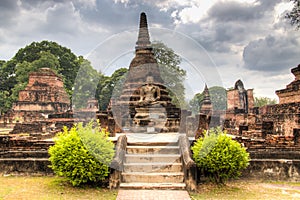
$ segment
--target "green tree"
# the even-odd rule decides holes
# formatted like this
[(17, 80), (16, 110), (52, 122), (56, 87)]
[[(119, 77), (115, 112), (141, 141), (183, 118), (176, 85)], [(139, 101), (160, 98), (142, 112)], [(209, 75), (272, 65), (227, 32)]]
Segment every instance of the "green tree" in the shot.
[[(214, 110), (226, 110), (227, 108), (227, 92), (225, 88), (218, 86), (214, 86), (209, 88), (210, 98), (212, 103), (213, 109)], [(203, 100), (204, 96), (203, 92), (201, 93), (197, 93), (189, 103), (191, 110), (195, 113), (199, 112), (202, 100)]]
[(220, 128), (214, 128), (216, 129), (211, 129), (205, 134), (204, 138), (199, 138), (191, 148), (193, 152), (193, 157), (197, 165), (204, 175), (208, 177), (214, 182), (220, 184), (224, 184), (227, 179), (231, 178), (235, 178), (241, 175), (241, 170), (245, 169), (249, 164), (249, 154), (244, 147), (241, 146), (241, 144), (235, 141), (230, 137), (226, 135), (226, 132), (222, 132)]
[(74, 83), (80, 64), (79, 60), (76, 55), (71, 52), (71, 50), (58, 44), (54, 42), (48, 41), (43, 41), (39, 42), (33, 42), (25, 47), (18, 50), (16, 54), (13, 58), (6, 62), (1, 61), (0, 65), (1, 65), (0, 71), (1, 73), (0, 77), (1, 91), (7, 91), (10, 95), (5, 94), (6, 97), (4, 101), (2, 98), (3, 103), (10, 108), (13, 102), (17, 100), (18, 96), (18, 92), (26, 86), (28, 79), (28, 73), (35, 70), (39, 68), (46, 67), (54, 69), (58, 74), (62, 76), (64, 83), (65, 88), (67, 92), (71, 97), (73, 91), (72, 90)]
[(189, 101), (190, 108), (193, 113), (199, 113), (201, 105), (202, 100), (203, 102), (204, 96), (203, 92), (199, 93), (198, 93), (194, 95), (193, 99)]
[[(72, 92), (72, 89), (80, 64), (76, 55), (71, 52), (71, 50), (56, 43), (57, 42), (45, 41), (39, 42), (32, 42), (29, 46), (28, 44), (25, 48), (21, 48), (11, 60), (7, 62), (6, 68), (6, 72), (17, 80), (17, 76), (16, 72), (18, 71), (19, 65), (26, 61), (27, 62), (32, 64), (39, 59), (39, 63), (35, 64), (43, 64), (43, 67), (47, 67), (51, 68), (56, 69), (57, 73), (63, 76), (64, 84), (67, 91), (71, 96)], [(53, 61), (55, 62), (55, 66), (51, 66), (52, 62)], [(48, 57), (52, 61), (47, 61)], [(58, 62), (53, 60), (55, 58)], [(50, 63), (50, 66), (46, 65)]]
[(180, 68), (181, 59), (180, 56), (175, 53), (172, 49), (168, 47), (163, 43), (159, 41), (155, 41), (152, 43), (153, 51), (154, 55), (158, 63), (160, 68), (160, 72), (165, 84), (166, 85), (172, 99), (172, 102), (176, 105), (181, 107), (185, 107), (187, 106), (185, 100), (185, 88), (183, 83), (186, 77), (186, 71)]
[(99, 105), (100, 110), (106, 110), (111, 98), (116, 98), (121, 94), (122, 86), (122, 81), (126, 80), (125, 79), (125, 77), (128, 71), (128, 69), (124, 68), (119, 68), (121, 69), (117, 69), (111, 76), (102, 76), (98, 84), (96, 95), (97, 99), (98, 99)]
[(277, 102), (277, 100), (275, 99), (270, 98), (266, 97), (255, 97), (254, 102), (254, 106), (257, 107), (263, 107), (261, 106), (276, 104)]
[(104, 76), (92, 67), (90, 62), (82, 57), (83, 56), (79, 56), (80, 70), (79, 68), (74, 86), (74, 90), (72, 98), (73, 106), (77, 109), (86, 107), (88, 99), (96, 98), (95, 94), (97, 89), (97, 84), (102, 77), (104, 77)]
[(6, 73), (4, 67), (6, 63), (6, 61), (0, 60), (0, 115), (8, 111), (10, 107), (9, 100), (10, 92), (7, 86), (8, 82), (8, 78)]
[[(160, 68), (160, 72), (166, 86), (167, 87), (174, 104), (182, 107), (186, 106), (185, 99), (185, 89), (183, 83), (186, 75), (186, 71), (180, 68), (181, 59), (173, 50), (161, 42), (156, 41), (152, 43), (152, 45), (154, 54)], [(121, 92), (122, 88), (122, 84), (128, 71), (129, 70), (125, 68), (121, 68), (117, 70), (110, 76), (101, 77), (97, 88), (97, 92), (96, 96), (99, 101), (99, 106), (100, 110), (106, 110), (110, 100), (112, 97), (115, 98), (119, 96)]]
[(291, 12), (290, 10), (290, 12), (286, 14), (286, 19), (287, 17), (290, 21), (291, 25), (297, 26), (296, 27), (298, 30), (300, 27), (300, 0), (289, 0), (292, 1), (294, 3), (294, 7), (293, 8)]
[(54, 70), (56, 72), (60, 70), (59, 67), (60, 66), (57, 58), (52, 54), (48, 52), (42, 52), (44, 51), (37, 53), (41, 55), (39, 55), (39, 59), (35, 60), (32, 62), (23, 61), (22, 63), (18, 63), (16, 67), (16, 84), (12, 90), (12, 93), (11, 100), (16, 101), (18, 98), (19, 91), (24, 89), (28, 83), (29, 75), (30, 72), (36, 71), (41, 68), (50, 68)]
[(8, 103), (11, 102), (7, 99), (9, 99), (9, 92), (4, 90), (5, 91), (1, 90), (0, 91), (0, 115), (8, 111), (11, 105)]
[(95, 126), (95, 125), (92, 121), (85, 126), (84, 127), (81, 122), (69, 130), (64, 126), (63, 132), (59, 133), (55, 141), (55, 145), (51, 146), (49, 150), (51, 165), (51, 167), (57, 175), (66, 177), (75, 187), (86, 183), (97, 183), (103, 181), (109, 174), (109, 167), (108, 167), (112, 160), (114, 155), (114, 145), (108, 138), (108, 133), (100, 128), (99, 124)]

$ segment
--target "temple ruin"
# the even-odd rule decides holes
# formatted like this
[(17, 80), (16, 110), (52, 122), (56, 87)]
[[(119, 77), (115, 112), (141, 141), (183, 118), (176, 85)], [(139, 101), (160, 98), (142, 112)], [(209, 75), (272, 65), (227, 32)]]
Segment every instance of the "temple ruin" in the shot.
[(135, 56), (130, 64), (128, 73), (122, 88), (122, 92), (119, 98), (114, 100), (116, 101), (109, 106), (108, 118), (113, 119), (121, 132), (125, 131), (130, 132), (176, 132), (179, 130), (180, 116), (180, 108), (177, 108), (171, 101), (168, 90), (164, 85), (156, 59), (154, 58), (154, 54), (152, 50), (146, 17), (145, 13), (141, 13), (138, 37), (135, 49)]
[[(289, 84), (284, 89), (275, 91), (279, 98), (279, 104), (269, 105), (260, 108), (254, 107), (253, 89), (246, 89), (241, 80), (236, 81), (233, 88), (227, 91), (227, 111), (214, 110), (207, 85), (203, 88), (204, 98), (200, 105), (199, 112), (193, 115), (191, 111), (180, 108), (174, 105), (160, 73), (159, 67), (152, 51), (146, 15), (141, 12), (137, 40), (135, 48), (135, 56), (129, 66), (129, 71), (122, 85), (120, 94), (111, 100), (107, 110), (98, 111), (98, 103), (96, 99), (89, 99), (86, 107), (73, 113), (68, 95), (64, 89), (62, 78), (51, 69), (43, 68), (29, 74), (29, 82), (25, 89), (20, 91), (18, 100), (8, 114), (0, 117), (0, 126), (6, 128), (13, 128), (10, 134), (0, 135), (0, 167), (3, 173), (33, 172), (50, 173), (47, 149), (54, 144), (52, 137), (66, 125), (70, 127), (76, 122), (96, 118), (100, 120), (101, 126), (109, 131), (111, 140), (116, 143), (116, 154), (111, 166), (110, 187), (132, 188), (136, 187), (181, 189), (186, 188), (193, 189), (197, 181), (195, 162), (191, 159), (190, 144), (196, 139), (202, 136), (203, 132), (211, 127), (220, 126), (236, 140), (243, 144), (251, 155), (251, 163), (245, 174), (291, 180), (300, 180), (300, 97), (300, 65), (290, 71), (295, 75), (295, 80)], [(146, 180), (152, 183), (142, 185), (134, 180), (142, 182)], [(163, 176), (155, 176), (153, 169), (157, 170)], [(148, 172), (140, 176), (140, 172)]]
[(14, 104), (12, 109), (16, 117), (23, 118), (25, 122), (29, 114), (33, 115), (38, 115), (38, 113), (49, 114), (57, 112), (65, 112), (69, 109), (70, 105), (70, 99), (64, 88), (62, 78), (59, 76), (52, 70), (48, 68), (42, 68), (37, 71), (29, 73), (29, 80), (27, 85), (25, 89), (20, 91), (18, 101)]

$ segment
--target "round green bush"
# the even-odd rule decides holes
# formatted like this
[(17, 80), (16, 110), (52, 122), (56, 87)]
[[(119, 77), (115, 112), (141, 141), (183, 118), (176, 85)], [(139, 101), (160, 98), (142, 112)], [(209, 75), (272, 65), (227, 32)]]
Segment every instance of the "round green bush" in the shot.
[(110, 141), (108, 139), (107, 133), (99, 127), (99, 124), (95, 125), (92, 121), (84, 127), (81, 122), (69, 130), (64, 126), (63, 132), (59, 133), (55, 141), (55, 145), (51, 146), (49, 150), (51, 165), (50, 166), (57, 175), (66, 177), (70, 181), (73, 186), (78, 186), (85, 183), (95, 183), (102, 182), (109, 174), (109, 165), (113, 158), (114, 154), (114, 144)]
[(205, 136), (203, 138), (199, 138), (192, 147), (193, 157), (196, 163), (200, 170), (214, 182), (220, 184), (224, 184), (227, 179), (231, 178), (235, 178), (241, 175), (241, 170), (246, 168), (249, 164), (249, 154), (244, 147), (241, 146), (241, 144), (235, 141), (230, 137), (226, 135), (226, 132), (223, 132), (218, 128), (212, 129), (206, 132)]

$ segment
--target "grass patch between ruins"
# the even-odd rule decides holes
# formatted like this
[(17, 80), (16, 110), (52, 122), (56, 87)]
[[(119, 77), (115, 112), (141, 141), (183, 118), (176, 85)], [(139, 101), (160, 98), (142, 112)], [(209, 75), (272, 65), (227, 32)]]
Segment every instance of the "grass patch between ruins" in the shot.
[(197, 192), (191, 192), (190, 194), (192, 200), (211, 199), (267, 199), (271, 200), (292, 199), (300, 199), (300, 183), (282, 182), (251, 180), (243, 179), (241, 180), (230, 181), (223, 186), (214, 185), (216, 184), (208, 183), (200, 184), (197, 189)]
[(2, 174), (0, 177), (0, 199), (29, 199), (33, 200), (44, 199), (42, 200), (51, 199), (100, 199), (111, 200), (116, 199), (117, 195), (117, 190), (110, 190), (105, 188), (97, 187), (83, 186), (85, 187), (74, 187), (63, 178), (58, 177), (54, 176), (43, 176), (39, 177), (25, 176), (14, 176), (4, 177)]
[[(106, 188), (85, 186), (83, 187), (74, 187), (67, 181), (63, 178), (54, 176), (41, 176), (37, 177), (31, 176), (6, 176), (0, 175), (0, 200), (13, 199), (26, 199), (37, 200), (41, 199), (45, 200), (49, 199), (91, 199), (112, 200), (116, 199), (119, 190), (110, 190)], [(300, 199), (300, 182), (280, 182), (240, 179), (242, 180), (228, 181), (225, 186), (220, 186), (210, 183), (205, 183), (198, 186), (197, 192), (191, 192), (190, 195), (192, 200), (208, 199), (265, 199), (271, 200), (291, 199)]]

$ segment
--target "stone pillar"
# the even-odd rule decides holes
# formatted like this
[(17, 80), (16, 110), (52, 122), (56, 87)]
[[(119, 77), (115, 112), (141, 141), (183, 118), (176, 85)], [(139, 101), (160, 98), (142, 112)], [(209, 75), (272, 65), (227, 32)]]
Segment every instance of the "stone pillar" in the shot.
[(181, 114), (180, 119), (181, 117), (180, 121), (180, 125), (179, 132), (182, 133), (186, 133), (187, 125), (187, 117), (190, 116), (191, 116), (191, 111), (185, 110), (181, 110)]
[(115, 131), (116, 127), (116, 125), (115, 121), (113, 117), (109, 117), (108, 120), (108, 130), (110, 134), (110, 137), (114, 137), (116, 133), (116, 129)]
[(203, 114), (199, 114), (197, 117), (198, 121), (198, 129), (202, 129), (207, 130), (208, 128), (208, 122), (207, 115)]
[(293, 129), (294, 143), (295, 145), (299, 145), (300, 143), (300, 129)]
[(197, 122), (195, 118), (196, 117), (188, 116), (186, 122), (186, 133), (188, 137), (194, 137), (195, 135), (195, 131), (196, 133), (198, 123)]

